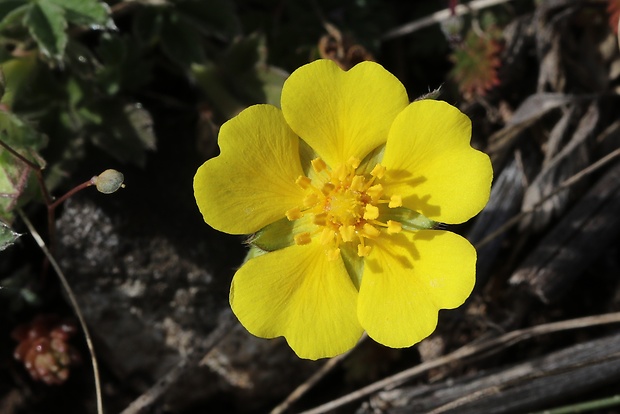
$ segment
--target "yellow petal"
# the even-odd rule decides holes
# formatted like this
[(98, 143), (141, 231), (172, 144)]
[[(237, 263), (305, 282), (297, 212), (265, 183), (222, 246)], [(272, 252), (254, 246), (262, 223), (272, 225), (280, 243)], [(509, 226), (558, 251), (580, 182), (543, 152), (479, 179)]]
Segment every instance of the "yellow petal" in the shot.
[(408, 105), (408, 98), (404, 87), (399, 80), (378, 64), (371, 62), (364, 62), (345, 72), (330, 60), (319, 60), (301, 67), (291, 74), (283, 86), (281, 105), (285, 118), (293, 130), (316, 151), (323, 160), (333, 168), (344, 163), (352, 157), (362, 160), (366, 155), (386, 141), (389, 128), (397, 114)]
[(360, 323), (374, 340), (385, 345), (397, 348), (411, 346), (431, 334), (436, 327), (438, 310), (458, 307), (465, 301), (474, 287), (476, 252), (472, 245), (462, 237), (450, 232), (433, 230), (423, 230), (415, 232), (404, 232), (375, 240), (372, 252), (365, 262), (364, 272), (358, 298), (358, 315)]
[(284, 216), (286, 211), (301, 204), (304, 194), (303, 190), (294, 182), (302, 173), (299, 156), (299, 140), (286, 124), (280, 110), (270, 105), (255, 105), (243, 111), (222, 126), (218, 138), (221, 154), (203, 164), (198, 170), (194, 179), (194, 192), (197, 203), (205, 221), (215, 229), (232, 234), (246, 234), (254, 232)]
[(241, 267), (234, 277), (230, 297), (231, 307), (243, 326), (251, 333), (260, 337), (269, 338), (284, 336), (293, 350), (302, 358), (315, 359), (334, 356), (345, 352), (353, 347), (361, 336), (363, 331), (357, 319), (356, 312), (357, 291), (347, 273), (341, 258), (331, 261), (327, 259), (324, 247), (314, 240), (311, 244), (302, 246), (296, 245), (251, 259)]
[(451, 224), (464, 222), (478, 213), (488, 201), (493, 173), (489, 156), (470, 147), (471, 125), (469, 118), (454, 107), (442, 101), (422, 100), (412, 103), (398, 115), (390, 131), (384, 157), (381, 163), (387, 168), (387, 172), (384, 186), (386, 195), (401, 195), (404, 207), (420, 212), (429, 219)]

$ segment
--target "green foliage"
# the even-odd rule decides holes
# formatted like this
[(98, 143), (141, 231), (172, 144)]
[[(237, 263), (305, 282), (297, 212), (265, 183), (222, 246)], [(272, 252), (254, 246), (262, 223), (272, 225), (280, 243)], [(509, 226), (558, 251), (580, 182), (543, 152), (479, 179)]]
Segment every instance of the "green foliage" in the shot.
[[(0, 147), (0, 220), (9, 223), (13, 220), (13, 211), (19, 202), (24, 202), (32, 197), (32, 190), (35, 186), (31, 172), (32, 168), (3, 147)], [(2, 142), (7, 145), (27, 159), (36, 164), (43, 165), (43, 161), (37, 152), (45, 143), (45, 138), (29, 125), (13, 114), (0, 110), (0, 131), (4, 131), (0, 135)]]

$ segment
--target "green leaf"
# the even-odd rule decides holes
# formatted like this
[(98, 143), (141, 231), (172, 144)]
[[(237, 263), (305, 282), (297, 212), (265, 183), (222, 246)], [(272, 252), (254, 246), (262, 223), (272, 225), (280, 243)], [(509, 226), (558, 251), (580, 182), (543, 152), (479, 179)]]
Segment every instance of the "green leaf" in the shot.
[(247, 106), (236, 97), (226, 86), (223, 80), (220, 72), (214, 64), (210, 63), (202, 65), (195, 64), (191, 66), (191, 71), (194, 79), (197, 85), (205, 95), (221, 117), (228, 120), (238, 113)]
[(27, 96), (26, 90), (32, 87), (33, 76), (36, 70), (37, 64), (37, 60), (36, 53), (31, 53), (21, 57), (11, 59), (2, 63), (2, 69), (4, 74), (5, 88), (5, 93), (0, 100), (1, 103), (6, 104), (9, 108), (14, 108), (15, 100), (19, 95)]
[(42, 53), (57, 60), (61, 60), (63, 56), (68, 40), (67, 34), (65, 32), (67, 24), (62, 8), (53, 3), (49, 0), (37, 0), (30, 8), (24, 18), (24, 24), (28, 29), (33, 37), (37, 42)]
[(2, 222), (0, 220), (0, 251), (4, 250), (15, 242), (15, 240), (21, 235), (11, 230), (11, 228)]
[(0, 68), (0, 100), (1, 102), (3, 95), (4, 97), (5, 89), (5, 78), (4, 73), (1, 66)]
[(4, 0), (0, 2), (0, 30), (6, 27), (10, 26), (23, 19), (23, 16), (30, 7), (30, 5), (27, 0)]
[(68, 21), (77, 25), (85, 26), (89, 26), (93, 29), (101, 29), (105, 26), (113, 25), (110, 20), (110, 16), (109, 7), (104, 3), (97, 0), (49, 0), (50, 2), (63, 9), (65, 13), (65, 17)]
[[(3, 147), (0, 145), (0, 220), (11, 222), (13, 218), (13, 210), (18, 204), (30, 198), (32, 194), (26, 191), (28, 187), (33, 188), (33, 180), (30, 167)], [(37, 164), (43, 166), (44, 162), (38, 155), (36, 151), (44, 145), (45, 139), (31, 127), (23, 122), (13, 114), (0, 111), (0, 139), (13, 150)]]
[(92, 136), (93, 142), (120, 161), (126, 163), (133, 163), (143, 167), (146, 161), (145, 150), (154, 150), (156, 146), (156, 139), (153, 129), (153, 122), (149, 113), (139, 104), (124, 104), (118, 99), (109, 99), (99, 103), (95, 108), (91, 108), (91, 119), (97, 123), (86, 126), (86, 134)]

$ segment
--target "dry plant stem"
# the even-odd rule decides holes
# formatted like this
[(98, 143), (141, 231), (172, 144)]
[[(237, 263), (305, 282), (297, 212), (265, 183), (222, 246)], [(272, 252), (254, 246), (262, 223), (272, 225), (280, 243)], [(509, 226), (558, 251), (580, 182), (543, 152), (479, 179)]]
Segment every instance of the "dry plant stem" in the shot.
[(594, 172), (619, 156), (620, 156), (620, 147), (594, 163), (563, 181), (556, 189), (541, 199), (530, 208), (517, 214), (478, 243), (475, 245), (476, 249), (479, 249), (490, 242), (495, 238), (515, 225), (525, 216), (533, 212), (538, 208), (543, 205), (545, 201), (564, 189), (574, 184), (584, 177)]
[(236, 321), (231, 311), (228, 309), (220, 314), (217, 328), (209, 334), (202, 346), (187, 357), (180, 361), (178, 365), (172, 369), (122, 411), (121, 414), (137, 414), (146, 412), (151, 406), (164, 397), (169, 390), (188, 370), (197, 366), (207, 357), (212, 349), (230, 332)]
[(569, 405), (561, 407), (548, 409), (540, 412), (534, 413), (532, 414), (565, 414), (580, 413), (593, 410), (611, 407), (615, 407), (620, 405), (620, 395), (614, 395), (614, 396), (596, 400)]
[(392, 30), (382, 36), (380, 40), (388, 40), (409, 34), (421, 29), (446, 20), (452, 16), (460, 16), (470, 12), (505, 3), (512, 1), (513, 0), (474, 0), (466, 5), (460, 4), (456, 6), (454, 12), (449, 8), (436, 12), (428, 16), (403, 25)]
[(330, 412), (342, 406), (368, 396), (376, 392), (386, 389), (392, 389), (413, 378), (435, 368), (455, 362), (480, 354), (490, 355), (524, 340), (538, 336), (563, 331), (615, 323), (620, 323), (620, 312), (616, 312), (539, 325), (533, 327), (516, 330), (497, 337), (464, 346), (451, 353), (436, 359), (421, 364), (379, 381), (332, 401), (304, 412), (301, 414), (320, 414)]
[(66, 293), (69, 299), (71, 306), (77, 317), (84, 335), (89, 352), (92, 366), (95, 386), (97, 407), (97, 414), (104, 414), (100, 381), (99, 370), (94, 348), (92, 340), (85, 320), (72, 290), (64, 274), (55, 259), (46, 246), (43, 240), (30, 221), (20, 208), (16, 210), (28, 229), (34, 239), (42, 251), (57, 274)]

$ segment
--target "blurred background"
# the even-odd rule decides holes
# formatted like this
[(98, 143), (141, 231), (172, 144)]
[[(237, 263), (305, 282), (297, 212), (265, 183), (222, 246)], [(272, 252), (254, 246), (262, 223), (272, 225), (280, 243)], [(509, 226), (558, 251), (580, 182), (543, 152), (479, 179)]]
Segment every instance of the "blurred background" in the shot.
[[(323, 0), (0, 0), (0, 395), (0, 413), (97, 413), (95, 388), (100, 389), (106, 413), (229, 413), (298, 412), (333, 402), (312, 412), (373, 413), (518, 413), (547, 409), (551, 412), (619, 412), (620, 338), (616, 323), (620, 322), (620, 144), (618, 0), (475, 0), (471, 1)], [(295, 68), (318, 58), (329, 58), (346, 70), (363, 60), (375, 60), (402, 80), (412, 100), (429, 93), (462, 109), (473, 121), (472, 145), (490, 154), (496, 175), (488, 208), (469, 222), (449, 229), (467, 237), (478, 249), (477, 286), (469, 301), (456, 311), (441, 312), (438, 329), (432, 336), (410, 349), (388, 349), (364, 339), (349, 355), (328, 361), (300, 361), (281, 339), (265, 340), (252, 337), (238, 325), (228, 308), (229, 281), (245, 255), (244, 238), (218, 233), (203, 222), (193, 199), (192, 180), (197, 167), (218, 153), (217, 136), (220, 125), (251, 104), (268, 103), (278, 106), (282, 83)], [(99, 363), (101, 386), (94, 383), (88, 347), (66, 290), (31, 233), (41, 233), (66, 278), (89, 327)], [(123, 172), (126, 187), (108, 196), (88, 187), (57, 205), (52, 202), (110, 167)]]

